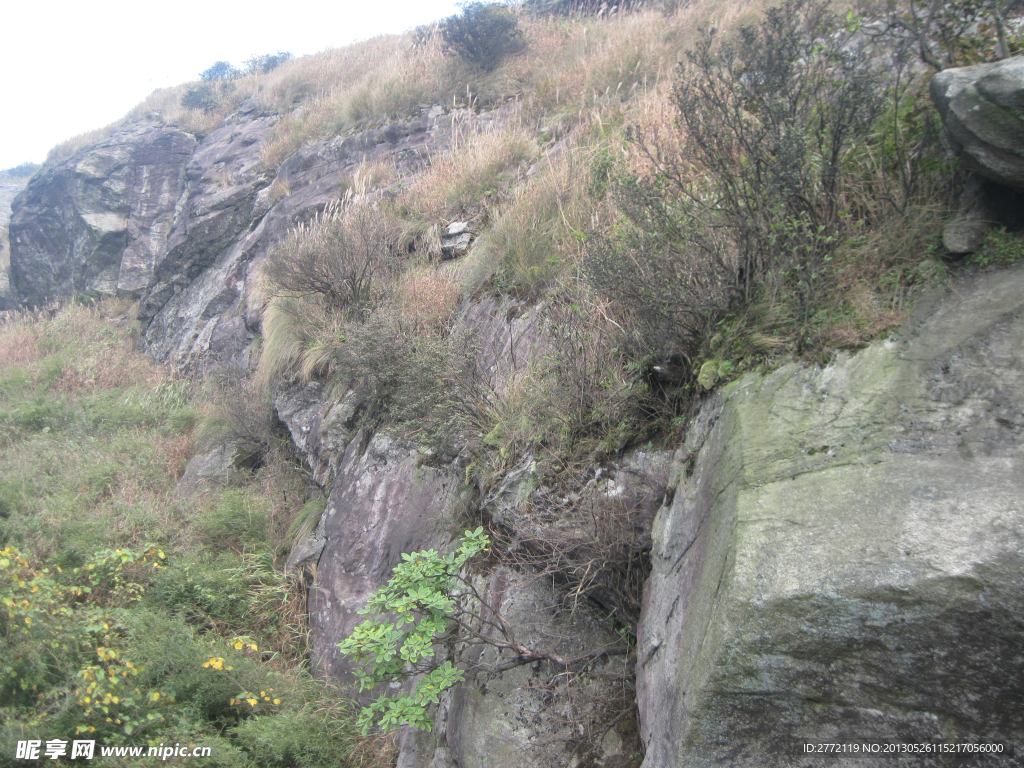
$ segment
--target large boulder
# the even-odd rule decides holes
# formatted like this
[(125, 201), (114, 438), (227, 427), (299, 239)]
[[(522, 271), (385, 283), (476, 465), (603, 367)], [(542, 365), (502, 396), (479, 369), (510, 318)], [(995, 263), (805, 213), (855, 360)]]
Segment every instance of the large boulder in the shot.
[(39, 172), (14, 202), (10, 227), (12, 284), (22, 300), (35, 306), (60, 295), (91, 291), (104, 295), (139, 296), (150, 282), (173, 226), (176, 207), (185, 185), (184, 168), (197, 142), (190, 134), (151, 122), (140, 122), (113, 132), (108, 138), (64, 162)]
[(931, 95), (944, 121), (946, 133), (952, 147), (972, 173), (953, 219), (944, 227), (943, 238), (946, 249), (953, 254), (972, 253), (980, 248), (993, 223), (1016, 227), (1024, 226), (1024, 56), (998, 62), (946, 70), (935, 75), (931, 82)]
[[(653, 573), (647, 584), (638, 647), (638, 699), (648, 768), (727, 765), (765, 768), (823, 763), (801, 757), (802, 742), (1012, 741), (1024, 732), (1024, 377), (1024, 264), (1012, 270), (976, 275), (947, 290), (942, 300), (925, 301), (899, 336), (818, 370), (791, 363), (767, 376), (747, 375), (707, 401), (680, 451), (675, 499), (657, 515), (653, 537)], [(887, 765), (889, 759), (857, 759), (856, 766)]]
[(1008, 187), (1024, 190), (1024, 57), (1016, 57), (998, 62), (946, 70), (935, 75), (931, 82), (931, 95), (943, 119), (947, 134), (954, 149), (963, 159), (966, 166), (983, 177)]

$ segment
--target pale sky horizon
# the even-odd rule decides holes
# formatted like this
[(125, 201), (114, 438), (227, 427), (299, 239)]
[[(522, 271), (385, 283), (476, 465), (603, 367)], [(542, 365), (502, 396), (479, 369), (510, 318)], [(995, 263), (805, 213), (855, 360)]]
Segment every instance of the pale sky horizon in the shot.
[(250, 5), (243, 13), (238, 2), (179, 0), (169, 5), (111, 0), (39, 3), (11, 0), (0, 13), (0, 21), (5, 31), (0, 47), (0, 71), (4, 76), (4, 107), (0, 127), (0, 170), (28, 162), (42, 163), (49, 149), (65, 140), (116, 121), (155, 90), (199, 79), (199, 73), (221, 59), (240, 67), (251, 56), (289, 50), (296, 58), (378, 35), (397, 33), (459, 12), (452, 0), (387, 0), (377, 3), (311, 0), (294, 4)]

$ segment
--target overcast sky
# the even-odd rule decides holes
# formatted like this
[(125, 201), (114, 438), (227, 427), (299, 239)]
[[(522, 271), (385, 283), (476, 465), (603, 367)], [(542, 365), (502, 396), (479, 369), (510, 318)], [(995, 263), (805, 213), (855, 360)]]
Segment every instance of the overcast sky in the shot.
[(220, 59), (239, 66), (252, 55), (288, 51), (299, 57), (381, 34), (399, 32), (458, 12), (450, 0), (289, 1), (224, 2), (220, 0), (175, 0), (171, 2), (96, 0), (37, 2), (33, 0), (5, 0), (0, 11), (0, 74), (4, 90), (0, 114), (0, 170), (26, 162), (42, 162), (51, 147), (64, 140), (115, 121), (156, 89), (198, 79), (198, 74)]

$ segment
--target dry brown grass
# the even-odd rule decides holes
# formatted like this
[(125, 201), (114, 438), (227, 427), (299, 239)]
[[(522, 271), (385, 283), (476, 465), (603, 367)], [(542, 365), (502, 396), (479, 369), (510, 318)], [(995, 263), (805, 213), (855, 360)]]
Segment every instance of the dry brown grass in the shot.
[(63, 361), (61, 375), (55, 385), (57, 390), (69, 394), (85, 390), (114, 389), (126, 389), (139, 384), (156, 387), (167, 378), (167, 372), (135, 348), (128, 329), (134, 314), (130, 302), (113, 299), (92, 307), (74, 304), (64, 308), (47, 325), (47, 333), (59, 337), (64, 344), (71, 341), (78, 354)]
[(61, 373), (54, 385), (59, 392), (70, 394), (84, 390), (129, 388), (137, 384), (157, 386), (166, 379), (167, 373), (135, 348), (129, 327), (134, 314), (131, 303), (111, 298), (94, 307), (72, 304), (62, 308), (49, 318), (31, 313), (18, 313), (0, 324), (0, 369), (24, 368), (33, 373), (38, 373), (36, 364), (51, 353), (49, 349), (55, 345), (73, 347), (78, 353), (62, 358)]
[(261, 156), (267, 168), (275, 168), (289, 154), (304, 143), (326, 138), (352, 126), (368, 123), (377, 123), (417, 115), (422, 107), (441, 102), (450, 102), (458, 89), (460, 68), (458, 63), (443, 55), (439, 40), (432, 37), (415, 46), (412, 34), (380, 37), (289, 62), (263, 76), (258, 91), (258, 99), (263, 108), (285, 114)]
[(151, 117), (202, 136), (210, 132), (245, 99), (254, 98), (263, 110), (283, 115), (263, 153), (266, 166), (273, 169), (299, 145), (332, 136), (350, 127), (410, 117), (429, 105), (494, 104), (509, 98), (521, 98), (527, 120), (553, 128), (567, 129), (593, 117), (620, 114), (640, 95), (664, 91), (673, 79), (676, 62), (703, 24), (725, 28), (752, 19), (768, 4), (762, 0), (744, 4), (699, 0), (668, 16), (654, 9), (610, 17), (546, 18), (535, 20), (520, 18), (527, 48), (491, 73), (482, 73), (456, 57), (445, 55), (439, 35), (388, 35), (286, 62), (270, 72), (237, 78), (219, 108), (208, 112), (182, 108), (181, 98), (194, 82), (156, 91), (121, 119), (107, 126), (73, 138), (53, 148), (46, 163), (59, 162), (107, 136), (126, 123)]
[(462, 297), (462, 287), (450, 269), (435, 269), (430, 267), (412, 268), (404, 274), (396, 287), (393, 300), (404, 327), (408, 327), (414, 334), (431, 335), (443, 332), (449, 328)]
[(40, 329), (27, 315), (19, 313), (6, 321), (0, 323), (0, 370), (11, 368), (27, 368), (44, 356), (39, 347)]
[(399, 207), (407, 210), (413, 222), (450, 222), (455, 217), (466, 214), (470, 207), (486, 206), (500, 199), (536, 154), (536, 145), (529, 132), (516, 117), (512, 116), (504, 124), (480, 126), (472, 119), (459, 130), (451, 149), (430, 159), (430, 166), (398, 200)]
[(482, 235), (474, 252), (462, 270), (467, 291), (474, 292), (493, 276), (497, 277), (498, 285), (509, 292), (538, 296), (549, 286), (563, 279), (575, 277), (580, 267), (585, 233), (596, 225), (606, 206), (592, 176), (592, 157), (590, 149), (564, 150), (556, 159), (543, 161), (528, 183), (518, 188), (508, 203), (495, 215), (491, 227)]

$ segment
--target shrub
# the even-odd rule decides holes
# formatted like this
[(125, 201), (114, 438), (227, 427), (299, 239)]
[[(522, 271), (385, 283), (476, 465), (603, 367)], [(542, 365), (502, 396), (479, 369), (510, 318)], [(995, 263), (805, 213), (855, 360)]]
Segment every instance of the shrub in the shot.
[(28, 178), (35, 174), (42, 166), (38, 164), (30, 162), (24, 162), (17, 166), (0, 171), (0, 178), (11, 179), (15, 179)]
[(403, 322), (401, 315), (393, 311), (377, 311), (364, 323), (349, 328), (345, 342), (338, 347), (332, 364), (336, 382), (360, 390), (365, 404), (364, 418), (368, 423), (390, 426), (405, 436), (442, 453), (452, 453), (461, 432), (476, 418), (478, 374), (475, 351), (471, 339), (463, 333), (450, 336), (445, 334), (425, 335)]
[(872, 65), (870, 50), (850, 44), (850, 35), (824, 7), (809, 0), (790, 0), (766, 12), (761, 24), (742, 28), (734, 38), (720, 41), (711, 29), (687, 55), (672, 95), (679, 131), (671, 136), (651, 130), (633, 130), (630, 136), (652, 168), (650, 175), (623, 180), (617, 187), (616, 202), (626, 221), (617, 234), (594, 236), (589, 249), (588, 274), (596, 289), (618, 303), (633, 322), (634, 338), (657, 340), (646, 349), (692, 362), (708, 332), (738, 298), (750, 302), (758, 293), (787, 294), (803, 321), (811, 315), (850, 215), (845, 176), (857, 147), (871, 138), (882, 110), (884, 81)]
[(217, 109), (220, 105), (220, 99), (215, 87), (208, 83), (203, 83), (187, 90), (181, 99), (181, 106), (188, 109), (194, 109), (206, 112), (211, 112)]
[(519, 50), (522, 45), (522, 34), (518, 27), (518, 22), (512, 11), (502, 5), (479, 2), (469, 2), (462, 5), (462, 14), (449, 17), (441, 21), (441, 36), (448, 49), (472, 64), (486, 71), (492, 71), (508, 56)]
[(734, 252), (727, 241), (702, 225), (700, 211), (684, 202), (675, 205), (653, 184), (640, 179), (626, 179), (619, 186), (614, 197), (626, 220), (610, 232), (597, 231), (588, 238), (585, 277), (597, 292), (616, 304), (627, 332), (624, 342), (632, 356), (692, 360), (711, 327), (738, 295), (739, 275)]
[(367, 202), (349, 202), (331, 206), (308, 224), (299, 226), (272, 252), (264, 266), (263, 273), (274, 296), (297, 298), (311, 295), (321, 297), (329, 307), (345, 314), (348, 319), (358, 321), (382, 301), (395, 276), (397, 264), (394, 254), (394, 239), (383, 216)]
[(285, 62), (291, 60), (294, 56), (289, 52), (285, 52), (279, 51), (275, 54), (254, 55), (245, 62), (244, 69), (245, 74), (263, 74), (272, 71)]
[(685, 163), (694, 162), (713, 177), (711, 190), (689, 182), (680, 190), (688, 199), (715, 204), (713, 217), (728, 228), (738, 248), (739, 268), (748, 298), (754, 277), (774, 269), (800, 270), (803, 293), (813, 294), (812, 262), (819, 261), (833, 249), (843, 207), (843, 163), (852, 147), (869, 134), (881, 109), (882, 87), (867, 53), (848, 47), (849, 34), (836, 34), (838, 23), (822, 6), (806, 0), (790, 0), (768, 11), (759, 26), (741, 28), (736, 41), (726, 41), (716, 53), (714, 33), (707, 34), (689, 57), (674, 91), (674, 102), (687, 139), (685, 155), (671, 164), (665, 180), (675, 179)]
[(217, 61), (210, 67), (199, 75), (202, 81), (219, 81), (232, 79), (241, 73), (227, 61)]
[(247, 457), (239, 463), (255, 467), (259, 466), (267, 454), (278, 449), (287, 450), (288, 440), (286, 428), (277, 418), (270, 400), (269, 392), (248, 376), (248, 371), (228, 368), (212, 374), (209, 390), (209, 401), (212, 406), (212, 412), (203, 422), (200, 431), (200, 441), (204, 448), (211, 448), (216, 445), (233, 443), (246, 452)]

